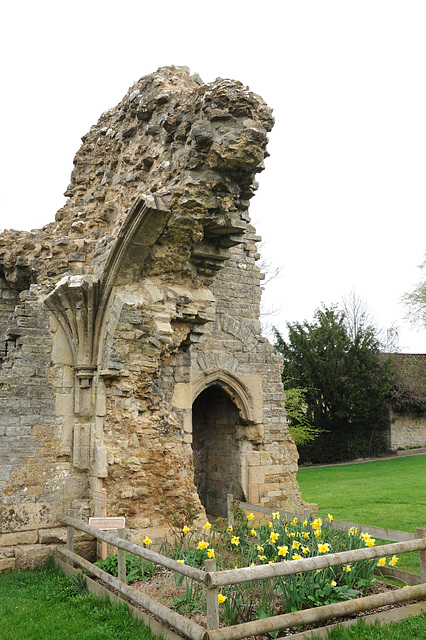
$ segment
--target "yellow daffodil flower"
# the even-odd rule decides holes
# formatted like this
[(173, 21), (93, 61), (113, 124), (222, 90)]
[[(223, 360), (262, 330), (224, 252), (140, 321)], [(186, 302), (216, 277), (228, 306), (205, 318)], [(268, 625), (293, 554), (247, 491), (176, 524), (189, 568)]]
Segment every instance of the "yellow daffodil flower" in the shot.
[(336, 581), (332, 580), (330, 583), (330, 584), (332, 587), (336, 587), (337, 585)]
[(290, 524), (292, 525), (296, 525), (298, 522), (298, 521), (297, 517), (294, 517)]
[(303, 522), (303, 527), (306, 527), (308, 524), (308, 522), (306, 518)]
[(277, 512), (273, 512), (272, 515), (272, 519), (274, 520), (278, 520), (280, 518), (280, 514), (278, 510)]
[(264, 551), (264, 547), (260, 545), (257, 545), (257, 549), (261, 554)]
[(316, 518), (311, 524), (312, 527), (316, 530), (320, 529), (322, 525), (322, 519), (320, 518)]
[(256, 532), (253, 528), (252, 530), (251, 528), (250, 533), (252, 536), (256, 536)]
[(219, 593), (218, 596), (218, 603), (221, 604), (227, 599), (227, 596), (222, 595), (224, 594)]
[(399, 558), (397, 558), (394, 554), (393, 556), (389, 561), (389, 565), (394, 566), (398, 563)]
[(371, 538), (367, 540), (366, 539), (365, 543), (367, 547), (373, 547), (375, 543), (375, 539)]
[(334, 518), (333, 517), (329, 512), (328, 515), (328, 521), (331, 523), (332, 522)]
[(271, 528), (273, 527), (273, 523), (272, 522), (268, 522), (268, 527)]
[(260, 561), (264, 562), (266, 559), (267, 558), (263, 555), (259, 555), (259, 557)]
[(318, 546), (318, 549), (319, 553), (325, 553), (329, 551), (330, 545), (327, 543), (320, 543), (316, 546)]
[(303, 557), (296, 553), (295, 552), (292, 556), (292, 559), (295, 560), (301, 560), (302, 558)]
[(247, 519), (250, 521), (254, 519), (254, 517), (253, 513), (251, 513), (247, 515)]
[(233, 536), (231, 539), (231, 544), (238, 546), (240, 544), (240, 540), (239, 536)]
[(351, 535), (356, 535), (357, 533), (357, 528), (351, 527), (350, 529), (349, 527), (348, 533)]
[(229, 533), (233, 532), (233, 528), (230, 524), (230, 526), (228, 526), (227, 531)]
[(344, 566), (343, 567), (343, 571), (347, 572), (347, 573), (351, 572), (352, 569), (351, 569), (350, 565), (346, 565)]
[(204, 529), (207, 531), (211, 528), (211, 524), (207, 521), (206, 522), (203, 526), (203, 530)]
[(182, 564), (184, 564), (184, 560), (183, 559), (179, 559), (176, 561)]
[(207, 550), (207, 554), (208, 558), (215, 558), (214, 549), (212, 548), (208, 548)]
[(288, 550), (288, 546), (286, 545), (282, 546), (279, 546), (278, 549), (278, 555), (280, 556), (284, 556), (287, 554)]
[(309, 534), (308, 532), (304, 532), (303, 531), (302, 536), (304, 539), (308, 539), (309, 538)]
[(314, 532), (315, 537), (320, 537), (321, 535), (321, 529), (316, 529)]
[(292, 543), (292, 548), (295, 549), (300, 549), (298, 548), (302, 545), (301, 544), (299, 541), (295, 540)]
[(272, 531), (270, 535), (270, 538), (271, 542), (274, 542), (278, 539), (279, 535), (279, 534), (274, 531)]
[(383, 558), (380, 558), (377, 564), (377, 566), (386, 566), (386, 557), (381, 557)]
[(309, 554), (309, 550), (310, 551), (308, 547), (301, 547), (301, 549), (302, 553), (306, 555)]
[(207, 549), (208, 547), (208, 543), (205, 541), (200, 541), (198, 544), (197, 549), (202, 550)]
[(143, 541), (146, 546), (150, 546), (148, 545), (152, 544), (152, 540), (147, 536), (144, 540), (145, 541)]
[(182, 530), (184, 534), (186, 534), (190, 531), (189, 527), (185, 525)]
[(268, 563), (268, 564), (272, 564), (275, 562), (273, 560), (269, 560)]

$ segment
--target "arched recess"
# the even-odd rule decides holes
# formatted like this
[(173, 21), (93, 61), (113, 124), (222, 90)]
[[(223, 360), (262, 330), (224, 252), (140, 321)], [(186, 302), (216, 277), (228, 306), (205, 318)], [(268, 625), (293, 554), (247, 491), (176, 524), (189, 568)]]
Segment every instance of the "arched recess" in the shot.
[(258, 423), (258, 411), (252, 395), (246, 387), (236, 376), (222, 370), (212, 370), (204, 373), (193, 383), (192, 426), (192, 444), (194, 468), (194, 480), (201, 502), (209, 515), (226, 517), (227, 501), (227, 494), (232, 493), (237, 500), (245, 500), (244, 489), (246, 482), (244, 475), (246, 469), (242, 464), (243, 452), (251, 449), (251, 442), (259, 442), (261, 427)]
[(240, 458), (241, 458), (240, 442), (237, 435), (243, 425), (239, 409), (223, 387), (217, 384), (212, 384), (199, 394), (192, 406), (192, 444), (194, 468), (194, 481), (201, 501), (208, 515), (226, 517), (227, 494), (232, 493), (236, 499), (245, 500), (241, 484)]

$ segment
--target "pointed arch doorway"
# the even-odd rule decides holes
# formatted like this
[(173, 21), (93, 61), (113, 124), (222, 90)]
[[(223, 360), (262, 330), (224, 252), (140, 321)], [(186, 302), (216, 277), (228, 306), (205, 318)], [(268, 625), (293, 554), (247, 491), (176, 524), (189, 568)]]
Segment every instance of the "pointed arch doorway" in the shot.
[(227, 494), (232, 493), (237, 500), (244, 500), (240, 479), (240, 458), (241, 451), (238, 436), (239, 427), (243, 426), (239, 409), (224, 388), (215, 382), (203, 390), (194, 401), (192, 409), (192, 422), (193, 440), (192, 444), (194, 467), (194, 481), (201, 501), (208, 515), (227, 517)]

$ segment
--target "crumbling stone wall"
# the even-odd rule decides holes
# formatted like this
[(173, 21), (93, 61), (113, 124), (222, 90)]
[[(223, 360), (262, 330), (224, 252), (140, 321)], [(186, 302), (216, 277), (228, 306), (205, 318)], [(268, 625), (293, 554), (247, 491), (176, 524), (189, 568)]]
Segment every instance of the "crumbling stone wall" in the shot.
[[(248, 215), (249, 201), (256, 189), (255, 174), (263, 168), (268, 133), (273, 123), (271, 112), (262, 99), (237, 82), (219, 79), (207, 85), (185, 68), (166, 67), (136, 82), (116, 108), (106, 111), (86, 135), (75, 159), (66, 205), (57, 213), (55, 222), (33, 232), (6, 231), (0, 238), (0, 487), (1, 493), (0, 568), (26, 566), (49, 551), (49, 545), (64, 539), (64, 530), (58, 526), (57, 515), (72, 505), (84, 518), (92, 511), (91, 490), (107, 488), (109, 515), (124, 515), (134, 531), (163, 524), (163, 503), (178, 511), (186, 500), (200, 501), (194, 477), (193, 404), (206, 393), (218, 394), (230, 409), (225, 419), (228, 438), (234, 438), (232, 471), (224, 474), (223, 494), (231, 489), (252, 502), (280, 508), (302, 506), (295, 477), (297, 454), (287, 430), (280, 377), (281, 362), (259, 331), (260, 272), (256, 264), (258, 241)], [(208, 449), (218, 458), (221, 446), (214, 427)], [(223, 500), (217, 499), (214, 509), (222, 510)], [(79, 543), (89, 552), (88, 542)]]

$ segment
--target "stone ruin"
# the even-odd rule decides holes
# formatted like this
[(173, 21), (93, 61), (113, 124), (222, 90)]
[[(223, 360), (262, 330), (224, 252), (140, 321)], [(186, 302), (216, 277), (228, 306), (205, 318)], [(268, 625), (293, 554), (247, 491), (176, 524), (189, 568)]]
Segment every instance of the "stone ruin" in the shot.
[(288, 430), (283, 404), (280, 358), (260, 332), (259, 311), (262, 275), (257, 265), (259, 240), (247, 211), (256, 187), (255, 174), (262, 170), (273, 115), (263, 100), (238, 82), (219, 79), (209, 85), (183, 67), (165, 67), (135, 83), (117, 107), (106, 111), (84, 137), (75, 159), (66, 202), (53, 223), (32, 232), (9, 230), (0, 235), (0, 569), (34, 566), (66, 535), (56, 518), (73, 506), (83, 518), (92, 514), (92, 490), (108, 490), (108, 515), (126, 515), (126, 526), (137, 532), (164, 524), (162, 504), (179, 512), (187, 500), (199, 502), (203, 514), (226, 515), (226, 495), (276, 509), (299, 509), (302, 504), (296, 479), (297, 451)]

